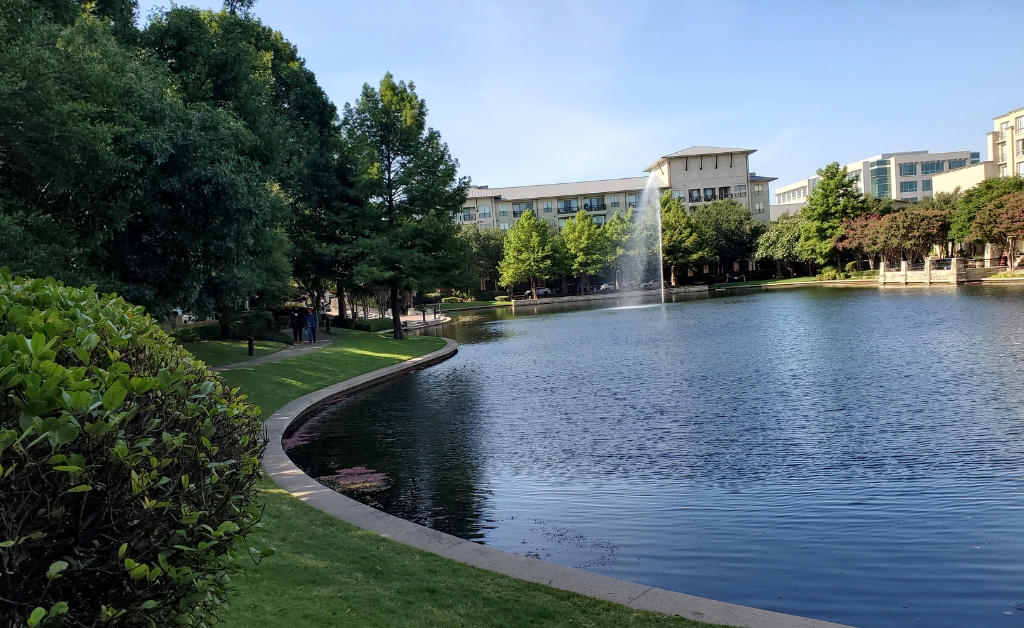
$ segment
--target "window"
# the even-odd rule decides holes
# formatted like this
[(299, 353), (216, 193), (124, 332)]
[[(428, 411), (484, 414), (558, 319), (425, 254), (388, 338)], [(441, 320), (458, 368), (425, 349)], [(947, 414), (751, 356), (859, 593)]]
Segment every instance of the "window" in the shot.
[(619, 195), (614, 195), (610, 197), (610, 203), (611, 207), (619, 207), (620, 205), (620, 199)]
[(499, 224), (499, 229), (507, 231), (509, 228), (509, 223), (505, 222), (503, 222)]
[(639, 206), (640, 194), (627, 194), (627, 206), (631, 208), (635, 208)]
[(900, 181), (900, 193), (917, 192), (918, 188), (918, 181)]
[(605, 209), (605, 203), (603, 197), (594, 197), (590, 198), (584, 198), (584, 209), (590, 211), (596, 211)]
[(756, 202), (755, 205), (755, 209), (756, 213), (764, 213), (764, 203), (762, 202)]
[(525, 211), (533, 209), (533, 202), (525, 202), (523, 203), (514, 203), (512, 206), (513, 214), (513, 218), (517, 218), (522, 217)]
[(1001, 145), (999, 148), (999, 162), (1003, 162), (1007, 161), (1007, 151), (1005, 145)]
[(478, 209), (478, 213), (480, 218), (491, 218), (491, 209), (489, 205), (486, 206), (480, 206)]
[(1024, 162), (1019, 162), (1017, 165), (1017, 175), (1020, 176), (1024, 176)]
[(730, 187), (719, 187), (719, 198), (722, 199), (730, 198)]
[(715, 200), (715, 188), (706, 188), (702, 191), (704, 192), (704, 201), (711, 201)]
[(508, 214), (508, 208), (507, 204), (499, 204), (499, 210), (498, 212), (499, 216), (507, 216)]
[(1018, 132), (1024, 131), (1024, 116), (1019, 116), (1015, 118), (1015, 127)]
[(899, 172), (900, 176), (917, 176), (917, 163), (900, 163), (899, 166)]
[(697, 203), (701, 202), (701, 189), (689, 189), (689, 201), (692, 203)]
[(1019, 139), (1015, 141), (1016, 152), (1016, 156), (1021, 157), (1019, 156), (1024, 156), (1024, 139)]
[(575, 213), (578, 209), (578, 201), (574, 199), (557, 200), (557, 209), (559, 214), (570, 214)]
[(970, 155), (971, 164), (975, 164), (980, 162), (980, 152), (971, 152)]
[(943, 172), (945, 164), (943, 161), (932, 161), (928, 162), (921, 162), (921, 175), (929, 175)]
[[(763, 184), (754, 184), (753, 191), (754, 195), (760, 195), (764, 194), (765, 188)], [(746, 187), (744, 186), (737, 186), (740, 187)]]
[(948, 165), (949, 170), (952, 170), (965, 167), (967, 166), (967, 158), (950, 159)]
[(561, 228), (565, 226), (568, 219), (564, 218), (559, 218), (558, 221), (558, 227)]
[(1002, 177), (1006, 177), (1007, 175), (1008, 170), (1006, 165), (1004, 164), (1000, 166), (1000, 176)]
[(747, 185), (738, 185), (734, 187), (734, 198), (745, 198), (747, 195)]
[(932, 180), (928, 179), (921, 181), (921, 191), (923, 192), (932, 191)]
[(470, 207), (466, 207), (468, 208), (463, 208), (463, 213), (462, 220), (467, 222), (475, 220), (476, 216), (472, 212), (474, 208)]
[(547, 213), (551, 213), (552, 211), (552, 202), (550, 201), (543, 201), (542, 206), (543, 212)]
[(595, 217), (594, 215), (594, 220), (595, 224), (599, 225), (603, 225), (605, 223), (606, 219), (605, 215), (596, 215)]
[(672, 198), (675, 199), (685, 199), (686, 195), (686, 191), (684, 190), (672, 190)]
[(902, 197), (901, 200), (906, 201), (914, 202), (918, 201), (918, 197)]
[[(878, 160), (871, 163), (870, 173), (871, 181), (871, 194), (876, 198), (891, 198), (891, 174), (887, 160)], [(937, 163), (941, 166), (945, 162), (930, 162)], [(924, 171), (925, 165), (923, 162), (922, 167), (922, 171)]]

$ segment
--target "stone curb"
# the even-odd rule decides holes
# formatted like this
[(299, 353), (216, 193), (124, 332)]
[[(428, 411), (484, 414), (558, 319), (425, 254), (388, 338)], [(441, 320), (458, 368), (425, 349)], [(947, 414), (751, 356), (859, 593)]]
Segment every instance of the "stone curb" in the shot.
[(522, 556), (455, 537), (379, 511), (329, 489), (303, 473), (286, 455), (281, 443), (283, 437), (303, 423), (317, 407), (332, 400), (448, 359), (458, 351), (457, 342), (446, 338), (446, 346), (440, 350), (332, 385), (291, 401), (267, 419), (268, 444), (263, 463), (264, 469), (279, 486), (306, 503), (341, 520), (398, 542), (466, 564), (512, 577), (624, 605), (634, 609), (652, 611), (709, 623), (750, 628), (848, 628), (839, 624), (732, 604), (651, 587)]
[[(548, 297), (536, 299), (527, 299), (511, 300), (512, 305), (521, 307), (530, 306), (605, 300), (647, 298), (656, 296), (660, 293), (656, 290), (645, 290), (641, 291), (593, 293), (577, 296), (555, 297)], [(671, 288), (665, 288), (664, 295), (696, 293), (708, 293), (708, 286), (686, 286)]]

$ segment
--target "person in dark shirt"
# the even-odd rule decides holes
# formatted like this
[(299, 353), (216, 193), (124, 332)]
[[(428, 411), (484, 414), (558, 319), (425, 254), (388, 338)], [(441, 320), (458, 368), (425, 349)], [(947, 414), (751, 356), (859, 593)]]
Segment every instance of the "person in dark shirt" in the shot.
[(293, 345), (301, 343), (304, 330), (306, 326), (305, 315), (300, 310), (296, 310), (291, 313), (290, 320), (290, 326), (293, 332)]
[(308, 308), (305, 318), (306, 326), (309, 336), (309, 343), (311, 344), (316, 342), (316, 333), (318, 326), (318, 318), (313, 309), (312, 308)]

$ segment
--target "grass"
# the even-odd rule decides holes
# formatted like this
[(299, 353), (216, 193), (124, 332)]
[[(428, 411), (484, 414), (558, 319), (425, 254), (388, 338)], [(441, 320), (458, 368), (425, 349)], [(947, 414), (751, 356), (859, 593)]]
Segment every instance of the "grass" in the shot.
[(195, 356), (205, 362), (211, 367), (240, 362), (276, 352), (288, 346), (280, 342), (270, 341), (255, 341), (255, 356), (248, 356), (248, 341), (224, 340), (186, 343), (181, 344)]
[(987, 278), (991, 279), (1016, 278), (1024, 278), (1024, 271), (1004, 271), (992, 275)]
[(337, 382), (344, 380), (434, 351), (444, 346), (444, 341), (440, 338), (424, 336), (397, 341), (371, 333), (334, 328), (332, 344), (302, 356), (264, 365), (240, 367), (220, 374), (229, 385), (241, 387), (251, 401), (260, 406), (266, 417), (291, 400)]
[(733, 282), (712, 284), (717, 287), (738, 285), (736, 286), (766, 285), (773, 284), (788, 284), (799, 283), (816, 282), (816, 277), (792, 277), (794, 278), (772, 279), (754, 280), (743, 282)]
[(257, 566), (248, 566), (245, 574), (237, 580), (237, 591), (219, 625), (224, 628), (304, 628), (469, 626), (487, 628), (563, 626), (659, 628), (676, 627), (696, 628), (707, 624), (643, 611), (515, 579), (479, 569), (406, 546), (344, 523), (303, 503), (268, 481), (263, 484), (265, 529), (255, 534), (278, 552)]
[(472, 302), (452, 303), (444, 303), (440, 304), (442, 311), (478, 307), (501, 306), (511, 306), (511, 302), (485, 301), (470, 301)]
[[(467, 626), (494, 628), (565, 626), (660, 628), (676, 627), (697, 628), (708, 624), (642, 611), (484, 571), (385, 539), (377, 534), (352, 526), (311, 507), (264, 479), (260, 486), (265, 505), (262, 529), (255, 533), (257, 545), (265, 543), (275, 548), (276, 554), (248, 567), (236, 581), (236, 590), (219, 624), (225, 628), (309, 628)], [(296, 397), (336, 382), (436, 350), (445, 344), (442, 339), (426, 336), (397, 341), (369, 333), (338, 330), (331, 346), (281, 362), (236, 369), (221, 374), (229, 384), (240, 386), (268, 415)]]

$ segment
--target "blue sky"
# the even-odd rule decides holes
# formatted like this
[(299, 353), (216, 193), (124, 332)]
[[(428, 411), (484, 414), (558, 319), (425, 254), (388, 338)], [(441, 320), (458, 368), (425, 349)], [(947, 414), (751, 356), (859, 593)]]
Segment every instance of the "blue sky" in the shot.
[[(429, 124), (440, 131), (464, 173), (476, 184), (499, 186), (636, 176), (657, 157), (695, 144), (752, 148), (751, 169), (789, 184), (831, 161), (844, 163), (882, 152), (906, 150), (976, 150), (986, 159), (984, 134), (992, 130), (992, 117), (1024, 106), (1024, 68), (1016, 33), (1024, 19), (1024, 2), (992, 0), (909, 2), (676, 2), (522, 1), (419, 1), (258, 0), (253, 13), (294, 43), (338, 108), (357, 97), (363, 83), (376, 84), (388, 70), (399, 79), (412, 80), (429, 107)], [(220, 2), (202, 2), (197, 5), (220, 8)]]

